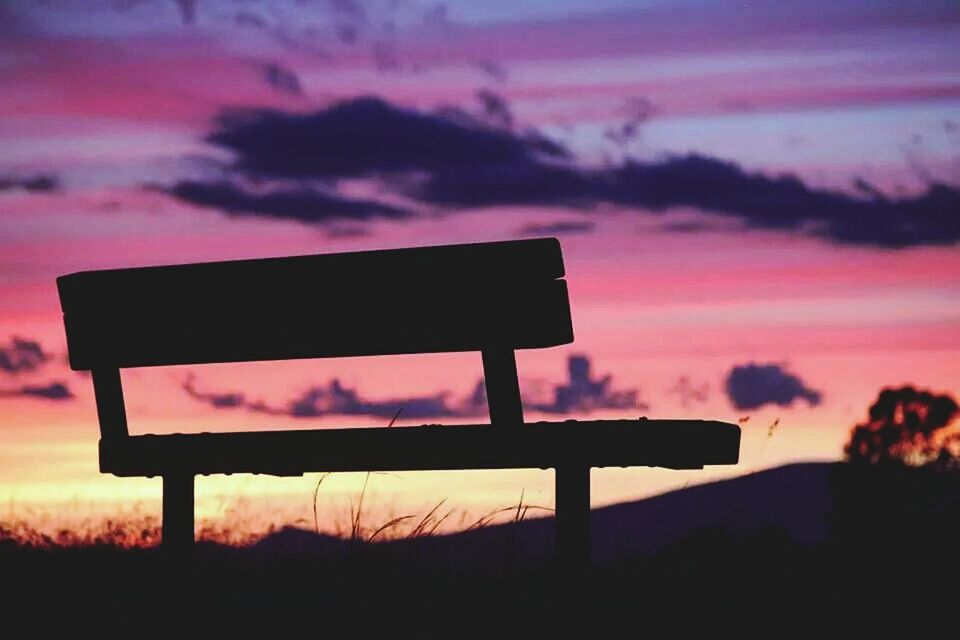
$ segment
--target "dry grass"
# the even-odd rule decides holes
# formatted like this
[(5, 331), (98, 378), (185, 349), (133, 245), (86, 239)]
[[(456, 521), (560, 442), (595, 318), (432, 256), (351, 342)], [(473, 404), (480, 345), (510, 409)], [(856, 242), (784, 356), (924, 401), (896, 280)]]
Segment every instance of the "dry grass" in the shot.
[[(321, 490), (332, 473), (320, 473), (312, 493), (313, 531), (318, 535), (331, 535), (358, 544), (420, 539), (440, 534), (442, 525), (453, 523), (449, 531), (470, 531), (497, 524), (521, 524), (532, 510), (551, 514), (552, 508), (526, 503), (524, 490), (516, 504), (495, 508), (471, 522), (467, 519), (469, 511), (448, 506), (447, 498), (442, 499), (421, 513), (405, 513), (390, 516), (379, 522), (368, 523), (371, 508), (370, 495), (374, 476), (395, 475), (369, 471), (364, 477), (359, 493), (350, 501), (347, 512), (337, 519), (336, 514), (322, 512), (320, 506)], [(110, 546), (120, 549), (158, 546), (162, 537), (162, 528), (159, 516), (141, 514), (138, 508), (131, 513), (115, 517), (89, 518), (69, 523), (52, 515), (41, 519), (11, 516), (0, 522), (0, 542), (6, 541), (32, 548), (56, 548)], [(292, 522), (253, 526), (234, 508), (232, 517), (224, 519), (199, 520), (196, 532), (197, 541), (237, 547), (250, 546), (284, 528), (310, 524), (303, 519)], [(320, 529), (322, 519), (335, 524), (332, 531)]]
[(24, 518), (0, 522), (0, 541), (10, 541), (23, 546), (38, 548), (101, 546), (110, 546), (124, 549), (158, 545), (161, 538), (161, 526), (159, 520), (153, 517), (147, 516), (140, 519), (131, 519), (119, 520), (108, 518), (98, 522), (92, 521), (77, 527), (63, 527), (50, 534)]

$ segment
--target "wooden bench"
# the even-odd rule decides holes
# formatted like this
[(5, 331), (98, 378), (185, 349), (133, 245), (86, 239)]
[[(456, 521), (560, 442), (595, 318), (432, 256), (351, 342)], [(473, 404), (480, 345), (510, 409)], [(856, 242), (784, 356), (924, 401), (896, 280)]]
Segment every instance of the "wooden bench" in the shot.
[[(689, 469), (709, 464), (732, 464), (738, 461), (740, 430), (736, 425), (713, 421), (613, 420), (524, 423), (515, 357), (516, 349), (544, 348), (573, 342), (573, 329), (560, 245), (556, 238), (82, 272), (57, 278), (72, 369), (92, 372), (101, 434), (99, 453), (100, 471), (118, 476), (163, 477), (163, 545), (173, 549), (190, 548), (194, 537), (194, 475), (242, 472), (292, 476), (315, 471), (340, 471), (555, 468), (557, 543), (561, 558), (572, 566), (583, 566), (589, 555), (590, 467), (654, 466)], [(128, 367), (461, 351), (481, 352), (491, 425), (474, 425), (183, 434), (130, 436), (127, 426), (119, 369)]]

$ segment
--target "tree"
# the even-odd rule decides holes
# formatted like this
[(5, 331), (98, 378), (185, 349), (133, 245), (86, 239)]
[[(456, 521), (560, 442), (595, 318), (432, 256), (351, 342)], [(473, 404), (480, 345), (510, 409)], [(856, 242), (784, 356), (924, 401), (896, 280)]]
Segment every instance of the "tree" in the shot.
[(881, 391), (877, 399), (870, 408), (867, 422), (854, 426), (849, 441), (845, 447), (846, 460), (857, 463), (918, 466), (933, 464), (956, 468), (960, 459), (960, 434), (948, 427), (960, 410), (956, 401), (949, 395), (940, 395), (907, 386), (899, 388), (888, 388)]

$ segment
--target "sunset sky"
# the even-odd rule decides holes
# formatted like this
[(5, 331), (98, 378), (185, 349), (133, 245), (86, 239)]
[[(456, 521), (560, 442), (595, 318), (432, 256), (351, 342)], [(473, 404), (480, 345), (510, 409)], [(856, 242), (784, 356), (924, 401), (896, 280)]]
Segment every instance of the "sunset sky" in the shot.
[[(48, 521), (121, 513), (158, 513), (160, 481), (100, 475), (96, 461), (97, 423), (89, 376), (69, 371), (55, 277), (81, 270), (546, 236), (559, 236), (564, 250), (576, 341), (568, 346), (517, 354), (528, 419), (623, 417), (744, 419), (740, 466), (691, 472), (644, 469), (594, 470), (593, 501), (597, 506), (796, 460), (838, 460), (848, 432), (884, 386), (911, 384), (960, 397), (960, 5), (950, 0), (787, 0), (732, 3), (719, 0), (567, 0), (536, 2), (149, 0), (0, 2), (0, 516)], [(399, 423), (486, 420), (464, 409), (481, 375), (479, 354), (431, 355), (124, 370), (132, 433), (385, 425), (397, 406), (405, 407)], [(524, 500), (552, 506), (551, 472), (420, 472), (372, 479), (370, 503), (383, 514), (422, 510), (444, 498), (467, 516)], [(198, 517), (312, 525), (313, 474), (300, 478), (198, 478)], [(348, 510), (364, 475), (347, 474), (327, 480), (319, 499), (328, 523)], [(569, 361), (587, 357), (597, 386), (568, 375)], [(285, 409), (272, 416), (248, 410), (258, 400)], [(320, 282), (304, 282), (304, 295), (324, 295)], [(558, 403), (557, 386), (575, 400)]]

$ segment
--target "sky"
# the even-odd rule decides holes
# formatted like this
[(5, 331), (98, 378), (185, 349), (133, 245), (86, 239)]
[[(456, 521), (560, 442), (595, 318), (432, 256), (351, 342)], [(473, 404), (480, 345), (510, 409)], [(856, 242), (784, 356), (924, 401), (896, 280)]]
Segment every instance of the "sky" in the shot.
[[(908, 384), (960, 396), (960, 9), (955, 2), (782, 0), (730, 3), (717, 0), (509, 2), (125, 0), (0, 3), (0, 517), (57, 523), (112, 514), (158, 514), (159, 479), (118, 479), (97, 473), (97, 420), (89, 375), (69, 370), (55, 277), (82, 270), (548, 236), (561, 238), (576, 342), (517, 354), (527, 419), (638, 417), (742, 421), (741, 464), (689, 472), (648, 469), (594, 469), (593, 503), (598, 506), (798, 460), (837, 460), (852, 426), (862, 419), (881, 388)], [(474, 395), (481, 376), (479, 353), (425, 355), (124, 370), (123, 379), (133, 434), (384, 425), (403, 406), (397, 425), (487, 420)], [(552, 507), (552, 473), (462, 471), (375, 476), (367, 502), (379, 517), (427, 509), (444, 498), (461, 519), (518, 501)], [(197, 516), (245, 527), (312, 523), (316, 473), (299, 478), (199, 477)], [(323, 528), (347, 514), (365, 479), (361, 473), (327, 478), (317, 496)], [(304, 295), (322, 295), (323, 282), (305, 283)]]

